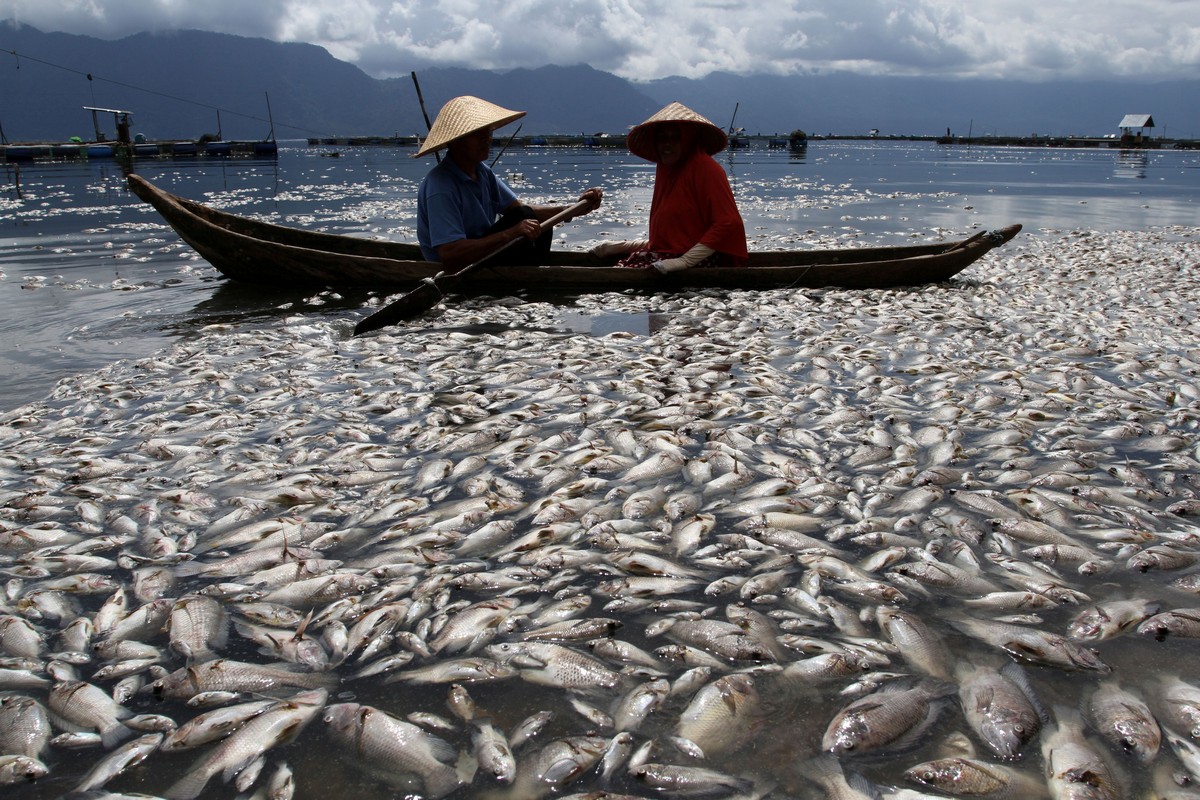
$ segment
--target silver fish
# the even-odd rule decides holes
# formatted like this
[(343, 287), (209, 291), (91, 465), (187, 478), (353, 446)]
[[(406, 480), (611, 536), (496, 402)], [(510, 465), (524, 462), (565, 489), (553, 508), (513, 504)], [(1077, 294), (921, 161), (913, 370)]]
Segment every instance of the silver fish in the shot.
[(1025, 676), (1016, 664), (1009, 664), (998, 670), (986, 665), (961, 664), (955, 671), (961, 705), (967, 722), (980, 739), (1000, 758), (1011, 760), (1019, 757), (1027, 745), (1037, 737), (1043, 723), (1043, 715), (1030, 697), (1032, 691)]
[(337, 682), (336, 676), (330, 674), (302, 672), (288, 664), (267, 665), (223, 659), (216, 659), (195, 666), (182, 668), (153, 682), (148, 687), (157, 697), (184, 700), (205, 692), (259, 692), (268, 694), (291, 688), (315, 689), (328, 688)]
[(1054, 713), (1056, 722), (1048, 727), (1042, 741), (1042, 750), (1045, 775), (1053, 796), (1062, 800), (1116, 800), (1126, 795), (1101, 751), (1091, 744), (1084, 733), (1082, 721), (1073, 709), (1056, 705)]
[(944, 698), (953, 691), (952, 685), (934, 681), (924, 681), (911, 686), (900, 684), (886, 684), (879, 689), (851, 703), (836, 714), (827, 727), (822, 740), (822, 749), (836, 755), (859, 755), (885, 750), (905, 749), (917, 743), (934, 723), (945, 706)]
[(1109, 639), (1132, 631), (1145, 620), (1159, 612), (1160, 606), (1156, 601), (1141, 599), (1107, 601), (1091, 606), (1078, 613), (1068, 624), (1067, 635), (1072, 639), (1078, 641), (1099, 641)]
[(998, 798), (1035, 798), (1045, 795), (1045, 786), (1043, 782), (1015, 769), (968, 757), (949, 757), (930, 760), (904, 770), (904, 777), (916, 783), (956, 796), (982, 796)]
[(121, 721), (133, 715), (129, 709), (116, 703), (106, 692), (94, 685), (83, 681), (67, 681), (57, 683), (52, 687), (49, 696), (49, 710), (61, 718), (86, 730), (94, 730), (100, 734), (105, 748), (111, 749), (133, 735), (133, 731), (126, 727)]
[(1131, 753), (1142, 763), (1150, 763), (1158, 753), (1162, 736), (1159, 723), (1143, 699), (1113, 680), (1104, 680), (1098, 685), (1089, 697), (1087, 709), (1095, 730), (1123, 751)]
[(504, 679), (517, 676), (520, 672), (517, 667), (492, 658), (468, 657), (457, 659), (448, 659), (424, 666), (404, 670), (388, 677), (384, 683), (400, 681), (419, 683), (466, 683)]
[(613, 727), (619, 732), (626, 731), (633, 732), (638, 730), (649, 715), (659, 707), (670, 693), (672, 687), (666, 678), (656, 678), (637, 686), (625, 694), (618, 702), (613, 712)]
[(691, 742), (709, 758), (734, 750), (743, 745), (757, 730), (764, 718), (763, 702), (752, 676), (742, 673), (734, 673), (719, 678), (700, 689), (679, 716), (675, 726), (675, 734)]
[(163, 739), (163, 733), (151, 733), (128, 742), (97, 761), (74, 788), (73, 792), (86, 792), (100, 788), (129, 769), (141, 763), (155, 751)]
[(17, 695), (0, 696), (0, 753), (22, 755), (40, 759), (48, 744), (51, 734), (51, 726), (46, 710), (36, 698)]
[(49, 774), (49, 769), (44, 763), (37, 759), (29, 756), (17, 754), (0, 755), (0, 785), (10, 785), (35, 781)]
[(171, 800), (191, 800), (200, 794), (211, 778), (220, 773), (228, 780), (258, 759), (271, 748), (294, 740), (299, 734), (324, 707), (329, 694), (323, 688), (296, 694), (285, 700), (278, 701), (269, 709), (256, 716), (221, 742), (192, 766), (186, 774), (167, 789), (163, 796)]
[(1152, 636), (1161, 642), (1169, 636), (1189, 638), (1200, 638), (1200, 609), (1190, 608), (1182, 608), (1155, 614), (1147, 618), (1136, 627), (1138, 634)]
[(1183, 680), (1176, 676), (1163, 676), (1158, 679), (1155, 694), (1163, 725), (1191, 736), (1195, 740), (1200, 741), (1200, 686)]
[(1018, 661), (1054, 666), (1070, 670), (1088, 670), (1106, 673), (1112, 670), (1094, 651), (1079, 645), (1062, 636), (1020, 626), (971, 618), (964, 617), (950, 621), (951, 625), (1005, 652)]
[(950, 679), (952, 658), (941, 637), (915, 614), (884, 606), (876, 608), (876, 617), (880, 626), (899, 649), (905, 660), (929, 676), (942, 679)]
[(675, 797), (703, 797), (715, 795), (730, 796), (748, 792), (755, 785), (750, 780), (739, 776), (726, 774), (710, 768), (652, 762), (647, 762), (629, 771), (635, 780), (664, 795)]
[(174, 602), (171, 608), (168, 625), (171, 647), (189, 662), (201, 663), (216, 657), (218, 651), (224, 647), (227, 635), (227, 624), (224, 608), (219, 602), (211, 598), (198, 595), (185, 595)]
[(199, 714), (167, 734), (159, 746), (162, 751), (175, 751), (193, 748), (224, 738), (245, 724), (247, 721), (277, 704), (277, 700), (258, 700), (217, 709)]
[(504, 665), (519, 668), (521, 677), (532, 683), (586, 691), (608, 690), (615, 689), (620, 681), (620, 675), (592, 656), (569, 647), (550, 642), (510, 642), (487, 646), (488, 654)]
[(493, 726), (489, 718), (472, 718), (472, 740), (475, 756), (479, 763), (480, 768), (498, 782), (508, 784), (516, 778), (516, 761), (505, 736)]
[(443, 797), (457, 789), (461, 781), (451, 764), (459, 754), (451, 745), (411, 724), (379, 709), (354, 703), (342, 703), (329, 706), (323, 716), (328, 731), (338, 743), (356, 755), (362, 767), (398, 788), (410, 788), (432, 798)]
[(594, 736), (571, 736), (549, 741), (535, 752), (522, 758), (518, 765), (517, 775), (512, 785), (513, 797), (536, 799), (560, 790), (580, 777), (597, 764), (605, 752), (608, 742), (606, 738)]

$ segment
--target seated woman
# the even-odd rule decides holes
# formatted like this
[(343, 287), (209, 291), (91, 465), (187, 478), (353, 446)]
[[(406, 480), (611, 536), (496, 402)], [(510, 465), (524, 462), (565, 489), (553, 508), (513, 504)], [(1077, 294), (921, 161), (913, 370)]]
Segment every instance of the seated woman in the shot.
[(680, 103), (675, 101), (630, 131), (626, 143), (631, 153), (657, 164), (649, 221), (649, 241), (607, 243), (592, 250), (601, 257), (622, 255), (621, 265), (631, 267), (652, 267), (664, 274), (698, 266), (738, 266), (748, 255), (744, 226), (725, 171), (711, 156), (727, 147), (726, 133), (708, 120)]

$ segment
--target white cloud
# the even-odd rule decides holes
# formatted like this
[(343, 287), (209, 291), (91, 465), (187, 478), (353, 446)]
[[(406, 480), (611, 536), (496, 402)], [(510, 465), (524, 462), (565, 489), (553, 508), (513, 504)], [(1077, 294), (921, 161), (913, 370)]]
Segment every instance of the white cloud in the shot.
[(716, 70), (740, 73), (797, 73), (842, 69), (877, 74), (1012, 78), (1023, 79), (1127, 77), (1149, 79), (1200, 77), (1200, 4), (1190, 0), (1146, 0), (1135, 4), (1120, 0), (998, 0), (968, 5), (956, 0), (781, 0), (772, 4), (745, 0), (507, 0), (503, 3), (460, 0), (4, 0), (0, 15), (41, 29), (116, 38), (145, 30), (200, 29), (276, 40), (312, 42), (375, 76), (397, 76), (419, 67), (452, 66), (498, 69), (584, 63), (636, 81), (670, 76), (701, 77)]

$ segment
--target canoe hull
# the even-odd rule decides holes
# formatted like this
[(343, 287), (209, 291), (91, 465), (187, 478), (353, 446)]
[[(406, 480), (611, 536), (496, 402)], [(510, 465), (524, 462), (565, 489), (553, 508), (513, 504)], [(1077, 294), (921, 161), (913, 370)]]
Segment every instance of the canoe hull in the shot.
[[(586, 252), (553, 251), (540, 265), (487, 267), (472, 272), (471, 287), (512, 287), (609, 289), (640, 288), (663, 290), (694, 288), (762, 289), (796, 287), (889, 288), (946, 281), (994, 248), (1012, 239), (1022, 228), (1018, 224), (997, 231), (981, 233), (962, 241), (910, 246), (754, 252), (745, 266), (735, 269), (692, 269), (663, 276), (653, 270), (619, 268)], [(128, 179), (131, 190), (154, 208), (194, 250), (229, 279), (277, 287), (303, 285), (343, 287), (405, 288), (444, 271), (440, 264), (423, 261), (418, 245), (300, 230), (229, 214), (166, 192), (134, 173)]]

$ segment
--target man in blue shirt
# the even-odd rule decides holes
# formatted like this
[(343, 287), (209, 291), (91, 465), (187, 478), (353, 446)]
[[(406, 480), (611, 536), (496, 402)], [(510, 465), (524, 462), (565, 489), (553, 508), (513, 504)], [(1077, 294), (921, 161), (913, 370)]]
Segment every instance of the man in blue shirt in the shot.
[[(509, 263), (538, 263), (538, 256), (549, 251), (551, 231), (541, 232), (539, 223), (564, 210), (567, 206), (530, 206), (522, 204), (509, 186), (484, 163), (489, 155), (493, 131), (524, 116), (525, 112), (509, 110), (472, 96), (460, 96), (449, 101), (439, 113), (426, 140), (415, 158), (447, 147), (447, 155), (423, 180), (418, 193), (418, 238), (424, 258), (455, 270), (483, 259), (517, 238), (527, 240), (506, 248), (502, 257)], [(601, 205), (602, 189), (590, 188), (579, 196), (591, 204), (581, 213), (586, 214)]]

